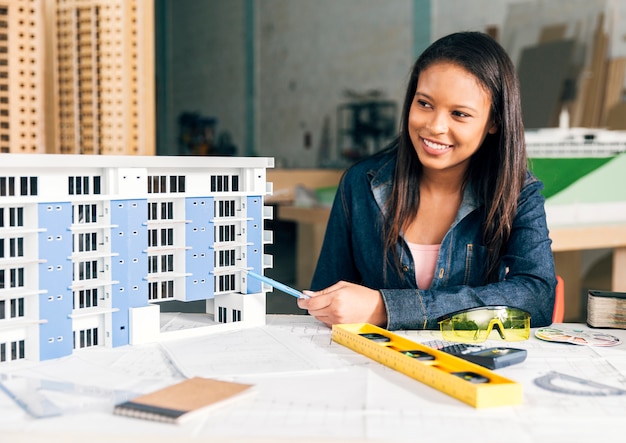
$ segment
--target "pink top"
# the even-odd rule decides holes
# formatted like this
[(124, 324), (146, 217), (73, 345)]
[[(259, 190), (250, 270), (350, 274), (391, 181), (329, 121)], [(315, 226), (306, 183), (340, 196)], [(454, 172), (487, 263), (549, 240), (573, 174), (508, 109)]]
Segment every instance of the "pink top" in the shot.
[(407, 242), (414, 260), (416, 272), (416, 277), (418, 288), (423, 289), (428, 289), (432, 282), (434, 275), (436, 263), (440, 248), (440, 244), (432, 245), (424, 245)]

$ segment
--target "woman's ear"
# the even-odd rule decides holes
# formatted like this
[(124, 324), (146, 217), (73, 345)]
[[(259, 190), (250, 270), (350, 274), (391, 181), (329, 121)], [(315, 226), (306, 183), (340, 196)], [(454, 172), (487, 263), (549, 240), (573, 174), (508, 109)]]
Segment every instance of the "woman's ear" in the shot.
[(494, 122), (493, 121), (488, 131), (489, 134), (495, 134), (498, 130), (498, 125)]

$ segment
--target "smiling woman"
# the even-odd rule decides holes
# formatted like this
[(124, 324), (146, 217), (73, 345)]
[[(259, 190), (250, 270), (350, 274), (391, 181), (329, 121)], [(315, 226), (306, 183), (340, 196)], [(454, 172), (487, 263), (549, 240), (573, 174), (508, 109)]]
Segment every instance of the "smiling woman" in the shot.
[(449, 184), (458, 189), (458, 184), (462, 179), (470, 158), (480, 147), (487, 133), (495, 133), (497, 129), (491, 118), (491, 98), (489, 93), (477, 83), (475, 77), (463, 68), (447, 62), (434, 64), (422, 72), (414, 100), (409, 110), (409, 134), (419, 159), (425, 169), (429, 169), (426, 163), (431, 160), (443, 162), (431, 165), (436, 169), (457, 168), (458, 182)]
[(448, 62), (434, 63), (422, 72), (415, 95), (409, 111), (408, 122), (409, 136), (423, 170), (423, 175), (420, 181), (420, 203), (415, 216), (405, 227), (404, 237), (408, 244), (439, 245), (457, 214), (461, 201), (461, 191), (470, 159), (480, 148), (487, 134), (493, 134), (498, 130), (491, 117), (491, 98), (489, 93), (479, 85), (474, 76), (460, 66)]
[(359, 162), (345, 172), (336, 195), (310, 291), (305, 291), (311, 298), (298, 301), (299, 306), (326, 324), (367, 322), (391, 329), (437, 328), (437, 318), (458, 310), (490, 305), (515, 307), (528, 312), (533, 326), (549, 325), (552, 318), (556, 279), (541, 190), (543, 184), (528, 171), (518, 78), (511, 60), (501, 46), (485, 33), (463, 32), (441, 38), (424, 51), (414, 65), (406, 92), (399, 136), (385, 150)]

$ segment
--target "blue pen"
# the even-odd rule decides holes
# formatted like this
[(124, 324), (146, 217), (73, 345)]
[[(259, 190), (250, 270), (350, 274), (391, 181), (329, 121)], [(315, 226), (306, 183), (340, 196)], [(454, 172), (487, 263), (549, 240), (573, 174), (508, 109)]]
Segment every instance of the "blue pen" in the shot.
[(275, 288), (280, 290), (285, 293), (293, 296), (297, 298), (310, 298), (310, 297), (297, 290), (286, 285), (276, 281), (268, 277), (261, 275), (249, 270), (243, 269), (248, 275), (256, 279), (266, 283)]

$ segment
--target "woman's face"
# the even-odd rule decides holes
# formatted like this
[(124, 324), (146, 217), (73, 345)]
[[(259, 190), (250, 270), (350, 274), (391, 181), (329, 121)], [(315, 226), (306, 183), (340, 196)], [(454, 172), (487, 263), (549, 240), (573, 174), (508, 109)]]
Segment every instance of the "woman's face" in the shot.
[(459, 66), (448, 62), (438, 62), (423, 70), (419, 76), (415, 96), (409, 112), (408, 127), (410, 138), (417, 155), (425, 170), (437, 170), (464, 173), (471, 157), (479, 148), (488, 133), (496, 133), (497, 127), (491, 119), (491, 97), (475, 76)]

